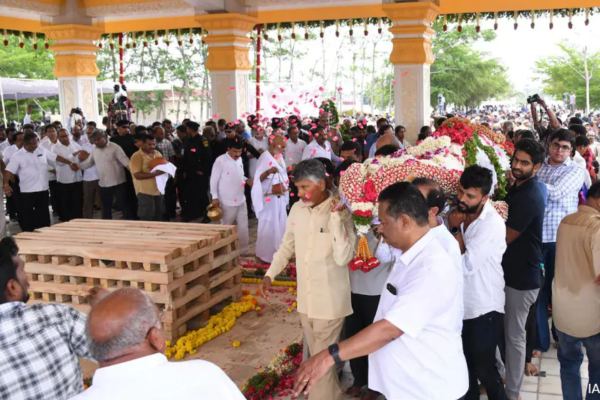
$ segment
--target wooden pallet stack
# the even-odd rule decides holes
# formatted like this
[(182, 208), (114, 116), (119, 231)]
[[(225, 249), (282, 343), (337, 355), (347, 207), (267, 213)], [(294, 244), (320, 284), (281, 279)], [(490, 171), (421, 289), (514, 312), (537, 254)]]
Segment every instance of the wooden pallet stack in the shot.
[(189, 325), (195, 328), (209, 318), (211, 311), (227, 302), (241, 300), (242, 292), (237, 230), (235, 226), (112, 220), (90, 220), (80, 219), (40, 229), (32, 233), (21, 233), (15, 237), (25, 262), (30, 284), (31, 302), (54, 302), (68, 304), (84, 312), (90, 311), (85, 297), (90, 287), (99, 286), (112, 290), (124, 287), (135, 287), (146, 291), (164, 314), (163, 320), (165, 335), (168, 340), (174, 340), (185, 333)]

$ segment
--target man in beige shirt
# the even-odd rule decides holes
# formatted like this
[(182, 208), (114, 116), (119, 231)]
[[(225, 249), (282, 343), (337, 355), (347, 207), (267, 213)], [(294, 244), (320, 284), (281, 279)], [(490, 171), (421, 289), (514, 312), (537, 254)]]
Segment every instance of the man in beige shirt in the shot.
[(132, 176), (137, 199), (138, 207), (137, 213), (140, 220), (153, 221), (161, 221), (164, 213), (164, 199), (157, 186), (155, 177), (165, 173), (161, 171), (151, 172), (150, 163), (157, 158), (163, 158), (161, 153), (155, 150), (156, 146), (156, 141), (154, 137), (150, 135), (143, 135), (143, 143), (140, 149), (132, 155), (129, 165)]
[(555, 274), (552, 291), (552, 306), (553, 316), (559, 340), (558, 358), (560, 366), (563, 395), (565, 399), (583, 399), (580, 369), (583, 360), (582, 345), (586, 348), (589, 364), (589, 385), (585, 388), (588, 399), (600, 397), (600, 220), (600, 182), (596, 182), (587, 192), (587, 205), (580, 205), (577, 213), (566, 216), (559, 225), (557, 236)]
[[(353, 257), (356, 238), (350, 211), (338, 205), (339, 200), (326, 190), (326, 172), (321, 162), (317, 160), (306, 160), (297, 164), (291, 175), (298, 190), (299, 201), (293, 206), (287, 219), (286, 229), (282, 242), (260, 287), (261, 294), (268, 299), (267, 293), (273, 279), (284, 269), (292, 257), (296, 257), (298, 292), (297, 300), (298, 310), (311, 354), (316, 354), (338, 342), (345, 316), (352, 315), (350, 282), (348, 264)], [(311, 400), (336, 400), (344, 398), (334, 366), (312, 389), (310, 396)]]

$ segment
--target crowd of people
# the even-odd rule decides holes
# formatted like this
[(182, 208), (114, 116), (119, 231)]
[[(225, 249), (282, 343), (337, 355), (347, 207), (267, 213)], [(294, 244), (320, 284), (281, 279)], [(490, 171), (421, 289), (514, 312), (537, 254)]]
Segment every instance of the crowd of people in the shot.
[[(505, 222), (491, 205), (492, 171), (476, 165), (464, 169), (456, 199), (447, 199), (437, 182), (421, 178), (392, 185), (379, 194), (379, 224), (367, 234), (369, 248), (382, 264), (369, 273), (348, 270), (358, 242), (351, 215), (337, 189), (343, 171), (367, 158), (385, 156), (410, 146), (404, 126), (391, 126), (388, 119), (345, 118), (340, 126), (330, 125), (327, 117), (301, 120), (298, 116), (271, 119), (269, 126), (252, 115), (244, 120), (207, 122), (203, 127), (189, 119), (176, 127), (168, 119), (148, 127), (105, 120), (101, 130), (94, 122), (71, 118), (65, 129), (58, 122), (38, 129), (32, 124), (0, 131), (5, 189), (9, 216), (17, 218), (23, 232), (50, 225), (50, 207), (60, 220), (94, 216), (94, 209), (100, 207), (102, 218), (111, 219), (115, 208), (127, 219), (206, 222), (208, 205), (222, 209), (221, 223), (238, 225), (240, 254), (251, 254), (247, 219), (258, 218), (256, 258), (269, 266), (259, 290), (267, 300), (272, 281), (295, 258), (297, 274), (297, 304), (308, 352), (295, 380), (295, 395), (309, 390), (311, 400), (340, 400), (346, 395), (373, 400), (383, 395), (388, 399), (477, 399), (483, 389), (490, 400), (520, 399), (523, 376), (538, 373), (531, 359), (550, 349), (552, 336), (558, 348), (563, 394), (565, 399), (600, 398), (600, 251), (600, 186), (597, 169), (596, 118), (570, 115), (564, 121), (540, 99), (527, 110), (482, 109), (465, 115), (502, 132), (516, 146), (508, 179), (508, 218)], [(204, 361), (167, 362), (159, 312), (145, 292), (127, 288), (109, 294), (97, 288), (90, 290), (91, 313), (86, 316), (65, 305), (43, 304), (26, 307), (28, 280), (13, 240), (5, 237), (0, 246), (0, 396), (7, 399), (165, 398), (200, 393), (211, 399), (240, 399), (244, 397), (220, 369)], [(92, 388), (84, 393), (78, 357), (93, 359), (100, 364)], [(345, 395), (340, 388), (338, 368), (349, 360), (354, 380)], [(445, 115), (419, 130), (418, 141), (426, 138), (452, 115)], [(587, 350), (590, 386), (582, 389), (580, 369), (583, 359), (582, 344)], [(176, 166), (176, 172), (153, 171), (159, 157)], [(537, 107), (546, 114), (541, 119)]]

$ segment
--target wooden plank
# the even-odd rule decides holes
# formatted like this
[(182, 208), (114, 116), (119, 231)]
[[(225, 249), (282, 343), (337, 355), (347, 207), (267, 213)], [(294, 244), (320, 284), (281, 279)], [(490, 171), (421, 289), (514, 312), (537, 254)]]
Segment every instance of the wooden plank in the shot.
[[(128, 242), (119, 238), (113, 239), (100, 239), (88, 237), (81, 237), (77, 233), (70, 237), (43, 233), (25, 233), (15, 237), (20, 248), (24, 242), (31, 241), (52, 243), (59, 242), (63, 245), (72, 245), (81, 247), (98, 246), (104, 246), (105, 252), (115, 249), (126, 249), (144, 251), (149, 248), (156, 252), (162, 251), (173, 258), (180, 257), (184, 249), (188, 249), (187, 254), (191, 253), (191, 244), (187, 247), (177, 243), (162, 243), (158, 241), (143, 241), (135, 242), (135, 238)], [(102, 258), (109, 259), (106, 255)], [(59, 262), (64, 259), (56, 259)]]
[(135, 235), (128, 234), (127, 236), (116, 236), (108, 231), (106, 235), (99, 234), (87, 235), (80, 231), (76, 230), (66, 232), (64, 231), (55, 231), (50, 230), (46, 231), (33, 233), (25, 233), (17, 235), (19, 239), (44, 240), (56, 240), (57, 237), (66, 242), (87, 243), (98, 243), (111, 245), (115, 244), (120, 246), (131, 245), (140, 246), (138, 245), (150, 246), (154, 249), (164, 249), (168, 251), (171, 247), (175, 249), (179, 248), (182, 252), (186, 251), (188, 255), (192, 251), (198, 249), (198, 241), (181, 239), (175, 240), (168, 240), (160, 238), (142, 237)]
[(25, 267), (26, 273), (39, 274), (47, 274), (52, 275), (56, 274), (69, 276), (99, 279), (106, 279), (147, 282), (159, 284), (168, 284), (173, 282), (172, 273), (150, 272), (140, 270), (136, 270), (109, 268), (102, 268), (79, 266), (62, 265), (58, 266), (36, 263), (26, 263)]
[(199, 314), (209, 309), (229, 297), (234, 295), (238, 292), (242, 292), (242, 286), (243, 285), (239, 284), (230, 289), (223, 290), (213, 295), (209, 301), (205, 303), (201, 303), (187, 310), (186, 315), (180, 318), (172, 324), (173, 328), (179, 327), (185, 323)]
[[(17, 240), (18, 245), (22, 254), (43, 254), (48, 256), (70, 254), (68, 255), (92, 259), (110, 259), (114, 260), (166, 264), (173, 260), (172, 255), (154, 251), (148, 249), (138, 252), (134, 252), (131, 248), (116, 246), (112, 248), (108, 248), (105, 246), (85, 246), (68, 244), (56, 242), (42, 242), (35, 240)], [(183, 256), (178, 259), (183, 259)]]
[[(192, 253), (191, 255), (177, 258), (167, 263), (166, 270), (169, 271), (185, 265), (186, 264), (205, 255), (215, 251), (215, 250), (220, 248), (237, 240), (238, 240), (238, 235), (236, 234), (229, 237), (220, 240), (220, 241), (209, 247), (200, 249)], [(236, 257), (240, 256), (237, 250), (231, 253), (236, 255)]]
[[(35, 292), (39, 292), (53, 294), (57, 294), (86, 297), (91, 287), (86, 285), (58, 284), (47, 282), (32, 282), (30, 285), (30, 291)], [(154, 302), (160, 304), (167, 304), (170, 300), (170, 296), (159, 291), (152, 292), (146, 292)], [(111, 292), (120, 288), (119, 287), (114, 286), (107, 289)]]
[[(204, 224), (192, 223), (162, 222), (144, 221), (114, 220), (82, 219), (76, 219), (65, 223), (73, 225), (78, 224), (90, 226), (106, 224), (112, 225), (116, 225), (135, 228), (138, 227), (158, 229), (172, 227), (188, 230), (205, 231), (226, 232), (237, 233), (237, 225)], [(63, 224), (58, 224), (55, 226), (59, 226)]]

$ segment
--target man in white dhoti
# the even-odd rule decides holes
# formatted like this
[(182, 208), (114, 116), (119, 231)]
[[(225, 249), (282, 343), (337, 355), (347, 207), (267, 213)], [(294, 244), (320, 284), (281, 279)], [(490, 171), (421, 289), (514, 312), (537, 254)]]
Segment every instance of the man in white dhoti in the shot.
[(286, 148), (286, 143), (283, 137), (275, 137), (270, 144), (269, 150), (263, 153), (259, 158), (254, 176), (253, 185), (251, 194), (254, 211), (258, 219), (258, 226), (256, 248), (256, 256), (259, 262), (270, 264), (282, 240), (285, 230), (287, 218), (286, 208), (289, 202), (289, 195), (288, 191), (289, 181), (283, 156)]

